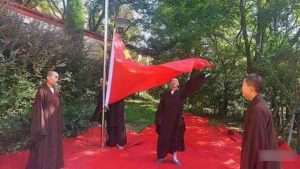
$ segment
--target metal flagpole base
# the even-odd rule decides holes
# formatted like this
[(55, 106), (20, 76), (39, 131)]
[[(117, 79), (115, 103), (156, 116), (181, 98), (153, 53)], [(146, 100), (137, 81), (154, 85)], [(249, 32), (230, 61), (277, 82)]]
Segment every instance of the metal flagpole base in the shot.
[(103, 105), (102, 111), (102, 115), (101, 130), (101, 144), (100, 148), (103, 150), (105, 148), (106, 138), (105, 123), (105, 112), (106, 110), (104, 106)]

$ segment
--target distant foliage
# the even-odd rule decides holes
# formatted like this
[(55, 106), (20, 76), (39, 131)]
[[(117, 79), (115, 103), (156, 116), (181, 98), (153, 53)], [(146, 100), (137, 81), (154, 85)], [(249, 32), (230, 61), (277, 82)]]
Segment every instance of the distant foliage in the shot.
[[(31, 108), (37, 88), (43, 84), (47, 70), (56, 70), (60, 75), (59, 87), (64, 105), (64, 113), (66, 116), (66, 135), (74, 135), (85, 128), (89, 125), (88, 118), (93, 111), (94, 96), (97, 91), (95, 81), (100, 78), (101, 73), (101, 64), (98, 58), (89, 57), (89, 45), (83, 45), (84, 40), (74, 41), (72, 37), (67, 34), (63, 28), (55, 27), (46, 23), (41, 22), (22, 17), (12, 12), (7, 8), (0, 8), (0, 101), (0, 152), (11, 151), (23, 147), (26, 143), (29, 134), (31, 113)], [(86, 104), (92, 107), (83, 107)]]

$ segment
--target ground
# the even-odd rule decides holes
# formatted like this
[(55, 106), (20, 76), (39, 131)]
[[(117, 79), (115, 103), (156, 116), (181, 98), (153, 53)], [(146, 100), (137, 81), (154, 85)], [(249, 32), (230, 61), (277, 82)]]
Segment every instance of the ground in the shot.
[[(170, 155), (166, 163), (159, 165), (155, 163), (156, 157), (156, 146), (157, 136), (154, 125), (152, 125), (142, 130), (140, 133), (132, 131), (127, 131), (128, 143), (123, 151), (116, 148), (106, 148), (102, 150), (99, 148), (100, 138), (100, 129), (97, 127), (90, 128), (75, 138), (68, 138), (64, 140), (64, 151), (65, 169), (96, 169), (101, 168), (106, 169), (130, 169), (134, 168), (155, 169), (169, 169), (176, 168), (170, 161)], [(239, 169), (239, 165), (241, 146), (241, 135), (239, 135), (238, 131), (233, 131), (232, 135), (228, 135), (228, 129), (222, 126), (211, 126), (206, 118), (203, 118), (187, 114), (184, 115), (187, 126), (185, 138), (186, 144), (186, 151), (178, 154), (179, 159), (181, 160), (183, 169), (205, 168), (210, 169)], [(28, 151), (27, 150), (0, 156), (0, 169), (20, 169), (25, 167), (28, 155)], [(283, 169), (296, 169), (300, 168), (300, 155), (298, 161), (290, 162), (283, 162)], [(288, 151), (292, 150), (285, 144), (280, 144), (281, 149)]]

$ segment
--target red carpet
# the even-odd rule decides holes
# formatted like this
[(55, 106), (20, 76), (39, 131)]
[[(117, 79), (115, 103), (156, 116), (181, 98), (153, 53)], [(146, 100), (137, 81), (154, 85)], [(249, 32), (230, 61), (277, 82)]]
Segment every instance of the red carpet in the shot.
[[(64, 141), (64, 149), (65, 169), (142, 169), (153, 169), (157, 168), (162, 169), (177, 168), (169, 162), (159, 165), (155, 164), (156, 154), (156, 142), (157, 136), (153, 127), (144, 129), (142, 133), (138, 134), (133, 132), (128, 132), (128, 144), (125, 151), (122, 151), (115, 148), (107, 148), (103, 151), (98, 149), (99, 143), (99, 137), (100, 133), (99, 128), (92, 128), (76, 138), (69, 138)], [(223, 127), (216, 127), (208, 126), (208, 122), (206, 119), (188, 115), (185, 116), (187, 126), (186, 137), (185, 135), (186, 145), (186, 151), (178, 155), (181, 160), (183, 169), (197, 169), (201, 168), (212, 169), (239, 169), (241, 137), (238, 133), (234, 133), (230, 138), (227, 134), (227, 129)], [(23, 151), (0, 156), (0, 169), (24, 169), (28, 155), (28, 151)], [(300, 156), (297, 161), (289, 162), (283, 162), (283, 169), (300, 169)], [(290, 150), (289, 146), (282, 144), (280, 149)]]

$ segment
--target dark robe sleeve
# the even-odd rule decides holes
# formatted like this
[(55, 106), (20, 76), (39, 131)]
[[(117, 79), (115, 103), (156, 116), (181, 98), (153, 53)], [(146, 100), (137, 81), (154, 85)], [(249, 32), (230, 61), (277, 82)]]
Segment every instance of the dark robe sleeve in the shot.
[(102, 97), (103, 97), (102, 95), (103, 93), (101, 88), (100, 87), (97, 97), (97, 103), (94, 114), (91, 116), (90, 121), (91, 122), (92, 122), (96, 121), (101, 122), (102, 117), (101, 112), (102, 114), (102, 109), (103, 101)]
[(248, 118), (249, 118), (246, 123), (245, 128), (247, 128), (247, 133), (244, 133), (243, 144), (242, 156), (241, 163), (242, 167), (240, 168), (256, 168), (258, 169), (263, 168), (263, 163), (259, 162), (259, 151), (265, 147), (267, 146), (261, 144), (266, 143), (266, 140), (268, 136), (263, 126), (263, 118), (259, 115), (263, 113), (258, 108), (254, 111), (246, 112), (250, 114), (248, 114)]
[(162, 116), (165, 100), (165, 96), (164, 93), (161, 97), (161, 99), (156, 112), (155, 121), (156, 129), (157, 133), (158, 133), (160, 125), (162, 124)]
[(60, 119), (59, 123), (61, 124), (61, 133), (63, 134), (66, 129), (65, 123), (63, 115), (62, 103), (59, 91), (58, 93), (59, 99), (59, 108), (60, 118), (58, 119)]
[(183, 89), (182, 90), (182, 95), (183, 99), (187, 99), (185, 98), (189, 97), (203, 86), (206, 80), (205, 77), (206, 76), (202, 74), (200, 75), (199, 75), (195, 77), (194, 78), (187, 81)]
[(44, 101), (45, 98), (43, 89), (41, 88), (40, 88), (37, 93), (35, 99), (33, 106), (32, 114), (31, 121), (32, 119), (31, 128), (31, 143), (34, 143), (40, 140), (46, 136), (47, 134), (45, 120), (43, 106), (45, 104)]

